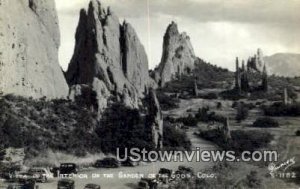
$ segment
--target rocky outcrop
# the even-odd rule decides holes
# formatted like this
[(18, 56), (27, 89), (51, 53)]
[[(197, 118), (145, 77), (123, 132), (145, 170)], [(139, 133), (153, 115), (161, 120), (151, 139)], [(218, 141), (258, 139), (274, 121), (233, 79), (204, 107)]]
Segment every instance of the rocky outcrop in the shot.
[[(101, 116), (101, 113), (108, 107), (109, 99), (110, 95), (111, 95), (104, 82), (96, 78), (94, 78), (92, 85), (83, 84), (79, 84), (73, 85), (70, 87), (69, 98), (70, 100), (75, 101), (80, 101), (86, 105), (87, 105), (93, 110), (91, 111), (96, 111), (98, 114), (98, 118), (102, 117)], [(126, 105), (129, 106), (131, 105)]]
[[(236, 60), (236, 64), (235, 81), (235, 86), (234, 88), (238, 94), (252, 92), (259, 90), (266, 92), (268, 91), (268, 76), (267, 69), (266, 65), (262, 59), (262, 52), (259, 48), (256, 55), (248, 60), (247, 65), (248, 66), (245, 66), (245, 62), (246, 61), (242, 60), (242, 67), (240, 68), (239, 64), (239, 60), (237, 56)], [(263, 65), (261, 69), (261, 67), (262, 63)]]
[(0, 3), (0, 85), (0, 91), (5, 94), (10, 93), (27, 97), (39, 98), (45, 96), (48, 98), (57, 98), (66, 97), (68, 93), (68, 87), (58, 61), (58, 50), (60, 43), (60, 37), (58, 25), (58, 20), (54, 0), (1, 0)]
[(190, 74), (194, 68), (196, 59), (193, 48), (191, 44), (189, 36), (185, 33), (179, 33), (177, 25), (174, 21), (168, 27), (166, 32), (164, 36), (162, 57), (161, 61), (159, 65), (155, 71), (154, 77), (159, 86), (164, 86), (166, 82), (170, 81), (177, 78), (180, 78), (182, 74)]
[(258, 49), (256, 54), (252, 57), (249, 57), (249, 58), (247, 62), (247, 67), (249, 71), (252, 71), (263, 72), (263, 68), (265, 63), (264, 64), (263, 53), (261, 49)]
[(150, 131), (152, 138), (152, 140), (155, 145), (158, 149), (163, 147), (163, 117), (161, 109), (155, 92), (153, 89), (150, 89), (147, 100), (148, 104), (148, 118), (147, 122), (148, 124), (148, 128), (152, 131)]
[(144, 97), (144, 96), (147, 91), (149, 79), (147, 54), (146, 54), (144, 48), (140, 42), (137, 35), (132, 27), (129, 23), (125, 22), (121, 25), (116, 15), (108, 8), (106, 11), (97, 0), (90, 1), (88, 10), (81, 10), (79, 23), (76, 34), (76, 44), (74, 54), (67, 70), (66, 77), (69, 85), (84, 84), (92, 86), (95, 80), (99, 80), (103, 82), (110, 94), (116, 97), (130, 107), (137, 108), (139, 103), (139, 99)]

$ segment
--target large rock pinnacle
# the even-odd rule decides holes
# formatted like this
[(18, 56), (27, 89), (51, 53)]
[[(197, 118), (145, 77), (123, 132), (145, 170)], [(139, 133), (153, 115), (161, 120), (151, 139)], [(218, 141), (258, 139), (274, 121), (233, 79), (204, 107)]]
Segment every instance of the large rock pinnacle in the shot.
[(10, 93), (27, 97), (39, 98), (45, 96), (48, 98), (57, 98), (66, 97), (68, 93), (68, 87), (58, 61), (58, 50), (60, 43), (60, 38), (57, 15), (55, 8), (55, 4), (54, 0), (1, 0), (0, 3), (0, 85), (0, 91), (6, 94)]
[(138, 37), (131, 25), (125, 22), (121, 25), (117, 16), (109, 9), (103, 9), (101, 3), (97, 0), (90, 1), (88, 10), (81, 10), (80, 14), (80, 18), (76, 34), (76, 42), (74, 54), (68, 68), (66, 75), (69, 85), (82, 84), (86, 84), (91, 85), (94, 81), (95, 78), (104, 82), (107, 88), (112, 94), (120, 99), (124, 99), (125, 104), (132, 107), (137, 107), (139, 98), (142, 98), (147, 90), (149, 80), (147, 55), (146, 54), (144, 48), (140, 42)]
[(156, 71), (157, 73), (155, 79), (160, 86), (164, 86), (166, 82), (170, 81), (179, 77), (184, 74), (189, 74), (194, 68), (196, 57), (192, 46), (190, 40), (189, 36), (185, 33), (179, 33), (177, 24), (173, 21), (168, 27), (164, 36), (163, 49), (162, 58), (160, 63)]

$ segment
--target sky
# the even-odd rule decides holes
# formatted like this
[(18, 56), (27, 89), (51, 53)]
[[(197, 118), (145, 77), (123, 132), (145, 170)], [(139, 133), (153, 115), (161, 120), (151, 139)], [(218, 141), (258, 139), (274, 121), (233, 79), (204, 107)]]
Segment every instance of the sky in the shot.
[[(210, 63), (233, 70), (235, 65), (234, 62), (237, 55), (241, 59), (246, 59), (254, 54), (258, 47), (262, 49), (264, 55), (270, 55), (281, 52), (300, 53), (300, 0), (100, 0), (104, 7), (109, 6), (114, 13), (118, 16), (122, 23), (124, 19), (128, 22), (132, 24), (147, 52), (149, 63), (151, 69), (160, 63), (162, 51), (163, 36), (168, 25), (173, 21), (177, 23), (180, 32), (186, 32), (190, 37), (196, 55)], [(56, 0), (56, 5), (58, 12), (61, 34), (61, 45), (59, 53), (60, 65), (66, 70), (73, 53), (75, 40), (74, 38), (79, 16), (79, 12), (81, 8), (87, 8), (89, 0)]]

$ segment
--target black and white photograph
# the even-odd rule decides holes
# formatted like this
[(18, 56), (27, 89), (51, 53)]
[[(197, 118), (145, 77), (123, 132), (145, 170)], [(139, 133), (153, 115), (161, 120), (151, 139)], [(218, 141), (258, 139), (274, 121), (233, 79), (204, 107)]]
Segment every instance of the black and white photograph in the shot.
[(300, 189), (300, 0), (0, 0), (0, 189)]

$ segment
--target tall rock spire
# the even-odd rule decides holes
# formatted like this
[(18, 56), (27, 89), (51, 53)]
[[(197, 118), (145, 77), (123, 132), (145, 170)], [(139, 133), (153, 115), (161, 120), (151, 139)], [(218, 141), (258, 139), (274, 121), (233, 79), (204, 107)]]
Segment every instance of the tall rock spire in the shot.
[(241, 78), (239, 64), (239, 60), (237, 56), (236, 59), (236, 65), (235, 80), (235, 88), (238, 92), (239, 94), (241, 91)]
[(268, 91), (268, 76), (267, 71), (265, 63), (263, 67), (262, 78), (262, 88), (264, 91)]
[(190, 74), (192, 69), (193, 71), (196, 58), (194, 52), (193, 48), (191, 44), (189, 36), (185, 33), (179, 33), (177, 24), (173, 21), (168, 27), (164, 36), (163, 46), (163, 50), (161, 62), (156, 70), (159, 77), (156, 78), (156, 82), (161, 86), (164, 86), (166, 82), (176, 79), (180, 78), (184, 74)]
[(147, 124), (149, 124), (148, 127), (151, 131), (150, 131), (152, 139), (153, 142), (158, 149), (163, 147), (163, 116), (161, 110), (155, 91), (152, 89), (149, 90), (148, 99), (148, 117)]
[(66, 76), (69, 85), (84, 84), (92, 85), (95, 79), (96, 78), (104, 83), (113, 96), (115, 96), (119, 99), (124, 99), (124, 102), (129, 106), (137, 108), (140, 98), (144, 97), (146, 91), (147, 91), (149, 79), (147, 56), (145, 50), (132, 26), (125, 21), (121, 24), (119, 23), (119, 19), (109, 7), (106, 11), (98, 0), (91, 0), (89, 6), (88, 10), (81, 10), (79, 23), (77, 28), (75, 50), (67, 71)]

